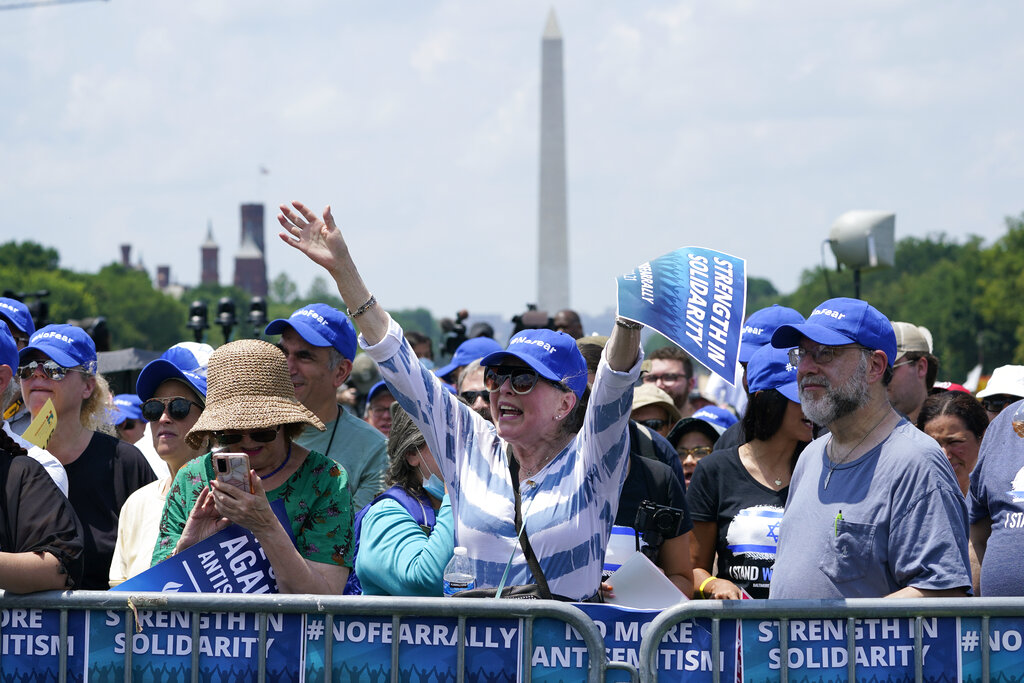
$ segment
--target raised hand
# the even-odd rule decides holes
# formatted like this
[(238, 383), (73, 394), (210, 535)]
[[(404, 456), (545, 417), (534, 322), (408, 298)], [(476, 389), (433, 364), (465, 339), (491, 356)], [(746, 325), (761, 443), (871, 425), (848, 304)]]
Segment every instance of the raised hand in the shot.
[(319, 216), (301, 202), (293, 201), (290, 206), (286, 204), (280, 205), (281, 214), (277, 218), (284, 230), (278, 234), (284, 242), (305, 254), (313, 261), (333, 273), (336, 267), (349, 260), (348, 247), (335, 223), (329, 206), (324, 209), (323, 216)]
[(180, 537), (176, 545), (175, 553), (185, 549), (225, 528), (230, 524), (229, 520), (221, 516), (217, 510), (209, 487), (204, 487), (200, 493), (190, 513)]

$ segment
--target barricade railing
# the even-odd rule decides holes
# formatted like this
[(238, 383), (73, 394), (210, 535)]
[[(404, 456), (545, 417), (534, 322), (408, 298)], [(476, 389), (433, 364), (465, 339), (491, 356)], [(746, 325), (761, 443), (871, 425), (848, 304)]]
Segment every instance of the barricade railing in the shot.
[[(191, 681), (199, 682), (200, 632), (200, 615), (223, 613), (254, 614), (259, 622), (258, 662), (258, 682), (266, 681), (267, 625), (268, 615), (291, 614), (324, 616), (327, 634), (331, 634), (333, 619), (350, 617), (385, 618), (392, 622), (390, 681), (399, 681), (399, 634), (404, 619), (422, 617), (457, 620), (457, 681), (465, 680), (465, 662), (467, 622), (476, 619), (522, 620), (520, 672), (521, 680), (530, 681), (532, 677), (531, 656), (534, 628), (538, 620), (553, 619), (573, 628), (586, 649), (585, 669), (580, 677), (590, 681), (603, 681), (608, 668), (626, 671), (632, 680), (639, 680), (636, 668), (626, 663), (606, 662), (604, 639), (593, 621), (582, 611), (568, 603), (531, 600), (461, 599), (364, 596), (274, 595), (246, 595), (195, 593), (140, 593), (87, 591), (65, 592), (54, 591), (27, 595), (0, 594), (0, 609), (9, 614), (16, 610), (52, 610), (59, 613), (59, 683), (68, 681), (68, 655), (69, 615), (75, 612), (120, 613), (124, 620), (124, 680), (131, 680), (133, 641), (138, 611), (183, 612), (191, 615)], [(324, 644), (324, 682), (332, 681), (332, 638), (326, 638)], [(0, 639), (5, 636), (0, 625)]]
[[(845, 627), (845, 668), (849, 682), (858, 680), (856, 649), (858, 628), (867, 620), (912, 619), (913, 645), (913, 677), (917, 682), (924, 681), (922, 644), (925, 619), (941, 618), (978, 619), (978, 629), (969, 631), (965, 651), (980, 650), (980, 681), (990, 681), (997, 672), (990, 667), (991, 618), (1020, 620), (1019, 626), (1024, 628), (1024, 598), (924, 598), (915, 599), (785, 600), (691, 601), (666, 609), (653, 620), (641, 643), (639, 657), (639, 673), (642, 681), (656, 683), (659, 674), (658, 655), (663, 640), (670, 631), (682, 622), (698, 619), (710, 619), (711, 653), (719, 653), (723, 643), (722, 622), (769, 620), (777, 625), (779, 658), (777, 662), (780, 681), (788, 681), (790, 674), (790, 639), (793, 623), (803, 620), (841, 620)], [(1024, 652), (1020, 627), (1009, 641), (1003, 643), (1003, 649)], [(712, 655), (712, 682), (722, 681), (721, 657)], [(961, 648), (959, 632), (954, 642), (945, 643), (951, 649)], [(957, 680), (958, 672), (950, 672), (948, 680)]]

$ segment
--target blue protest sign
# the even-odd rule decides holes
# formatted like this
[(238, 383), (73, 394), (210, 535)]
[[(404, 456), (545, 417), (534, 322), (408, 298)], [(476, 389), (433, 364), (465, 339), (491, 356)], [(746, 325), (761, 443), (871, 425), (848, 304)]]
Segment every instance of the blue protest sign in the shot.
[(618, 278), (618, 315), (644, 324), (677, 344), (708, 369), (734, 385), (741, 333), (745, 312), (746, 286), (745, 260), (703, 247), (684, 247), (644, 264)]
[[(234, 523), (226, 528), (189, 548), (169, 557), (164, 561), (110, 589), (114, 591), (209, 592), (255, 594), (278, 592), (273, 570), (260, 544), (249, 530)], [(271, 502), (271, 508), (294, 543), (291, 527), (282, 499)]]
[[(0, 610), (0, 657), (0, 682), (58, 680), (55, 672), (59, 671), (60, 612), (56, 610), (14, 608)], [(85, 612), (70, 611), (68, 615), (67, 662), (68, 682), (79, 683), (86, 680), (85, 673), (87, 640), (84, 636)]]

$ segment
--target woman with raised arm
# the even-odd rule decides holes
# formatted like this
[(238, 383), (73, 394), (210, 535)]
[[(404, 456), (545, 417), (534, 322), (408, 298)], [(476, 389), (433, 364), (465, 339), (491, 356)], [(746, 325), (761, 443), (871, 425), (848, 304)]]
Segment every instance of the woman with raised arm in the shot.
[[(379, 305), (362, 280), (328, 206), (321, 217), (299, 202), (281, 206), (282, 239), (329, 271), (361, 332), (360, 345), (377, 363), (394, 396), (421, 429), (446, 481), (456, 521), (456, 544), (466, 547), (474, 568), (477, 587), (497, 587), (510, 564), (506, 585), (536, 582), (520, 547), (519, 532), (523, 527), (552, 593), (578, 600), (590, 598), (598, 591), (605, 551), (626, 470), (628, 450), (627, 426), (633, 386), (640, 373), (640, 325), (623, 319), (617, 320), (599, 367), (591, 395), (587, 389), (587, 367), (571, 336), (545, 329), (519, 331), (506, 348), (482, 358), (494, 424), (489, 423), (445, 389), (440, 380), (419, 364), (401, 329)], [(522, 528), (515, 523), (515, 486), (520, 489)]]

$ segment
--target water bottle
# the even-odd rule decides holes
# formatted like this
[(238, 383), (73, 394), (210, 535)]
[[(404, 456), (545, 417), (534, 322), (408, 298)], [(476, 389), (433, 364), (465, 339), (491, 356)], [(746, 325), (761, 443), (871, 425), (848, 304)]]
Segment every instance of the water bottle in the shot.
[(466, 548), (458, 545), (454, 550), (454, 555), (445, 567), (443, 575), (443, 593), (445, 597), (449, 597), (463, 590), (473, 589), (475, 585), (475, 578), (472, 565), (468, 557)]

